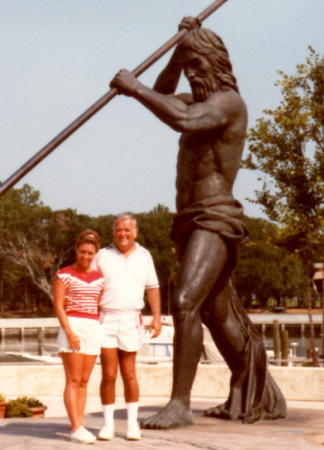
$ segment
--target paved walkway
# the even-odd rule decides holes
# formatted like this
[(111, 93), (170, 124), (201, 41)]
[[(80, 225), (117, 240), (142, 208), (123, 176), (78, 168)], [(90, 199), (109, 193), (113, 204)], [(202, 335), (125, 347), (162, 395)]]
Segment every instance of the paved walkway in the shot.
[[(211, 406), (211, 402), (207, 400), (192, 400), (192, 407), (196, 424), (190, 427), (165, 431), (161, 430), (142, 430), (142, 440), (137, 442), (130, 442), (125, 440), (126, 426), (126, 410), (120, 398), (115, 412), (116, 424), (116, 436), (111, 442), (99, 441), (89, 448), (121, 449), (136, 449), (154, 450), (165, 448), (169, 450), (203, 449), (210, 450), (267, 450), (282, 449), (301, 450), (324, 449), (324, 403), (314, 403), (288, 402), (288, 417), (284, 420), (269, 422), (261, 422), (250, 425), (245, 425), (239, 422), (225, 421), (203, 417), (203, 410)], [(69, 441), (69, 425), (61, 399), (48, 398), (46, 403), (50, 406), (44, 419), (0, 419), (0, 449), (35, 450), (50, 449), (65, 450), (83, 447), (78, 444)], [(102, 425), (103, 420), (98, 399), (91, 398), (88, 403), (84, 426), (96, 434)], [(143, 419), (155, 413), (165, 403), (165, 399), (158, 398), (142, 399), (139, 417)]]

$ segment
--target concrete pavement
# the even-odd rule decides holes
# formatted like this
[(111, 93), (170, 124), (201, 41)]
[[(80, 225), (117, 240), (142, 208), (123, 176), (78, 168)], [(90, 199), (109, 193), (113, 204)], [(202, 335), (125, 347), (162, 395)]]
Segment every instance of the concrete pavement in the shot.
[[(324, 449), (324, 404), (313, 402), (288, 402), (288, 417), (284, 420), (259, 422), (255, 424), (247, 425), (237, 422), (226, 421), (204, 417), (203, 410), (222, 401), (221, 399), (208, 400), (204, 399), (193, 399), (192, 406), (195, 422), (193, 426), (165, 431), (161, 430), (142, 430), (142, 441), (134, 442), (126, 441), (126, 410), (122, 399), (118, 398), (115, 415), (116, 423), (116, 436), (111, 442), (99, 441), (89, 448), (124, 449), (141, 449), (148, 450), (164, 448), (171, 450), (201, 449), (216, 450), (273, 450), (277, 448), (284, 449), (301, 450)], [(74, 449), (85, 445), (69, 442), (69, 424), (61, 398), (47, 397), (43, 401), (49, 406), (45, 419), (0, 419), (0, 449), (30, 450), (61, 449)], [(97, 434), (103, 422), (99, 398), (89, 396), (84, 424), (89, 430)], [(166, 402), (166, 398), (143, 398), (139, 413), (140, 420), (146, 418), (158, 411)]]

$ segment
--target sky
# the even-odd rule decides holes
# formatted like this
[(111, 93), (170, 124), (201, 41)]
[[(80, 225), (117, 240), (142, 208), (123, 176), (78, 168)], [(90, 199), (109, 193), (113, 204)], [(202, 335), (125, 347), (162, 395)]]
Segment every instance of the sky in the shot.
[[(109, 82), (122, 67), (131, 71), (176, 33), (178, 24), (184, 16), (196, 16), (213, 1), (206, 0), (0, 0), (0, 62), (0, 145), (1, 153), (0, 180), (4, 181), (38, 151), (109, 90)], [(136, 213), (149, 211), (159, 204), (167, 206), (171, 211), (175, 211), (175, 178), (179, 134), (169, 128), (133, 99), (117, 96), (20, 181), (15, 187), (21, 187), (25, 182), (40, 191), (43, 203), (55, 210), (71, 208), (79, 213), (97, 216), (128, 211)], [(241, 94), (248, 107), (250, 128), (263, 114), (263, 110), (278, 107), (281, 97), (280, 88), (275, 86), (279, 69), (290, 75), (296, 73), (296, 65), (304, 62), (310, 45), (322, 56), (324, 52), (323, 26), (324, 20), (324, 0), (229, 0), (203, 23), (222, 37), (228, 49)], [(261, 186), (263, 175), (241, 169), (234, 187), (234, 194), (243, 204), (247, 215), (251, 217), (264, 217), (260, 207), (246, 200), (254, 197), (254, 191)], [(170, 57), (170, 52), (138, 78), (150, 88)], [(178, 92), (190, 91), (186, 80), (182, 78)], [(246, 143), (244, 156), (249, 149)]]

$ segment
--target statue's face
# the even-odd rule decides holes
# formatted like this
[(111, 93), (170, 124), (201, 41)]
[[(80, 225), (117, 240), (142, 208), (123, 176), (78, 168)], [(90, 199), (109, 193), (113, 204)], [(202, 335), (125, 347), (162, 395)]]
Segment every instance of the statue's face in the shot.
[(210, 95), (218, 90), (218, 85), (214, 76), (212, 65), (206, 57), (190, 49), (186, 49), (183, 56), (182, 62), (182, 66), (184, 73), (190, 84), (195, 102), (200, 102), (205, 101)]
[(182, 65), (184, 73), (190, 84), (193, 90), (197, 86), (204, 85), (206, 79), (212, 76), (212, 67), (206, 57), (197, 53), (192, 50), (186, 50), (184, 54), (183, 59)]

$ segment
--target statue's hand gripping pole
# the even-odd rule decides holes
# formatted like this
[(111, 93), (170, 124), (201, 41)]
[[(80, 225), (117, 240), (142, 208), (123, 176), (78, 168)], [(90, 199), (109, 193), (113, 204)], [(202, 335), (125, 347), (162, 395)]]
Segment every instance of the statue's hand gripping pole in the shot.
[[(87, 121), (116, 96), (118, 92), (116, 88), (113, 88), (103, 96), (76, 119), (45, 146), (39, 151), (4, 182), (0, 185), (0, 197), (5, 193), (30, 171), (63, 142)], [(131, 72), (136, 78), (140, 75), (152, 65), (182, 39), (188, 31), (187, 29), (182, 29)], [(197, 19), (202, 22), (228, 0), (217, 0), (208, 7), (197, 16)]]

